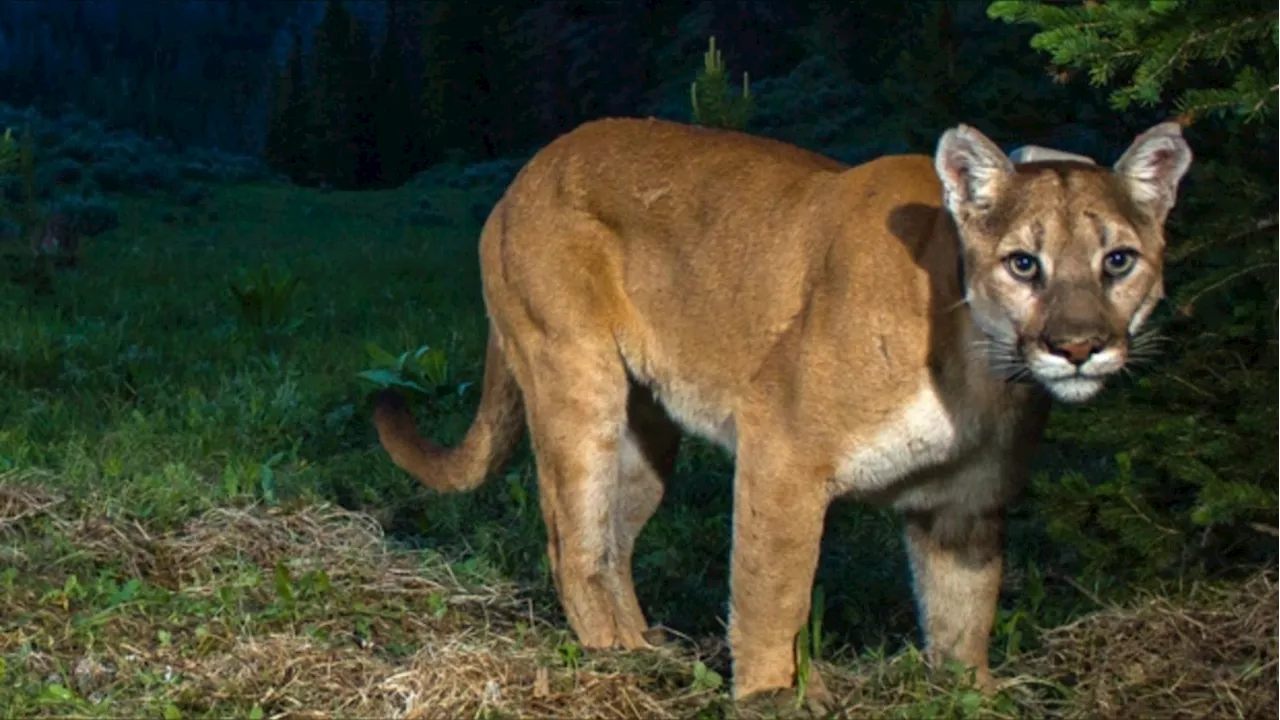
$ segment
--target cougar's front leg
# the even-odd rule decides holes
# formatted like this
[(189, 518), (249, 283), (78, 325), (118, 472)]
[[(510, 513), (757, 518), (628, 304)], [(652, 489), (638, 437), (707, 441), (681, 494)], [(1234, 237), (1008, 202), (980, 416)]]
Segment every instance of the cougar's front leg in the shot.
[[(733, 658), (733, 697), (740, 701), (794, 686), (796, 669), (794, 640), (808, 616), (826, 510), (829, 502), (825, 474), (792, 448), (752, 444), (750, 435), (741, 430), (734, 494), (729, 640)], [(815, 672), (810, 678), (811, 704), (821, 705), (829, 701)]]
[(988, 658), (988, 646), (996, 611), (1001, 580), (1005, 514), (1003, 508), (978, 513), (942, 509), (926, 512), (914, 512), (906, 514), (906, 536), (916, 598), (928, 657), (935, 663), (949, 659), (957, 660), (975, 669), (978, 685), (987, 691), (993, 687)]

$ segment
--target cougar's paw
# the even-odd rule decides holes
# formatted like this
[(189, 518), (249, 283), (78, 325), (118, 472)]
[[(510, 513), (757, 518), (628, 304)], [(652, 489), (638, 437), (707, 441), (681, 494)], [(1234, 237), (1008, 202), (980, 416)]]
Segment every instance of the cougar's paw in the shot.
[(666, 630), (661, 626), (654, 626), (648, 628), (642, 633), (642, 637), (648, 644), (652, 648), (660, 647), (669, 643), (671, 639)]
[(757, 692), (736, 701), (734, 717), (743, 720), (805, 720), (834, 718), (836, 708), (834, 698), (824, 685), (815, 671), (802, 701), (798, 701), (796, 688), (776, 689)]
[[(930, 677), (939, 682), (955, 681), (957, 669), (956, 665), (945, 655), (933, 653), (926, 655), (926, 666)], [(988, 696), (996, 694), (1002, 686), (1001, 682), (993, 676), (988, 666), (976, 667), (969, 666), (968, 671), (972, 673), (973, 688)]]

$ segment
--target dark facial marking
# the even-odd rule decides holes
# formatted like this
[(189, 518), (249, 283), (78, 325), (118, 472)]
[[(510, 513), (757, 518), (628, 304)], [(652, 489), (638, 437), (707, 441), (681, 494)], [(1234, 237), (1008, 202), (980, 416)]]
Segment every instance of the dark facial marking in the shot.
[(1110, 245), (1112, 238), (1105, 223), (1099, 215), (1091, 211), (1085, 210), (1083, 215), (1092, 225), (1101, 247), (1104, 249)]

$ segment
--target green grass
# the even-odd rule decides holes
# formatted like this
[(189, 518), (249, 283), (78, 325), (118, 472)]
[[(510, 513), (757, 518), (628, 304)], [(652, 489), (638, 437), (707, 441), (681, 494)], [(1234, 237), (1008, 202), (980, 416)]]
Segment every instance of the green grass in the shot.
[[(364, 366), (364, 340), (395, 346), (426, 342), (448, 348), (461, 364), (475, 357), (481, 324), (472, 254), (474, 227), (425, 233), (401, 229), (396, 220), (402, 213), (396, 195), (324, 195), (276, 187), (251, 187), (219, 192), (211, 204), (224, 220), (173, 228), (158, 221), (166, 207), (142, 201), (124, 205), (121, 229), (92, 243), (80, 274), (60, 276), (55, 297), (31, 298), (22, 287), (6, 286), (1, 297), (8, 320), (0, 330), (1, 368), (11, 388), (0, 408), (7, 421), (0, 439), (0, 466), (55, 468), (62, 482), (141, 514), (181, 519), (197, 509), (263, 491), (259, 481), (264, 462), (282, 452), (273, 469), (280, 497), (314, 494), (380, 504), (407, 485), (372, 455), (356, 372)], [(287, 270), (302, 281), (289, 312), (298, 325), (292, 332), (271, 334), (243, 325), (228, 284), (242, 269), (255, 270), (264, 264)]]
[[(662, 508), (641, 538), (635, 559), (638, 590), (650, 618), (690, 638), (653, 657), (582, 656), (565, 630), (547, 573), (543, 531), (527, 448), (500, 476), (472, 495), (438, 496), (421, 489), (384, 456), (370, 427), (362, 371), (370, 368), (369, 343), (395, 354), (427, 344), (444, 352), (446, 378), (461, 386), (479, 379), (485, 336), (470, 193), (432, 187), (432, 205), (453, 223), (417, 229), (402, 221), (423, 189), (354, 194), (260, 185), (216, 189), (206, 209), (178, 212), (160, 200), (122, 200), (121, 227), (89, 244), (79, 271), (59, 275), (52, 296), (6, 282), (0, 289), (0, 482), (0, 511), (0, 618), (0, 716), (137, 714), (168, 717), (268, 716), (304, 710), (343, 716), (405, 711), (406, 697), (433, 698), (437, 708), (613, 717), (722, 712), (728, 666), (722, 636), (727, 595), (731, 463), (709, 445), (688, 440)], [(911, 646), (916, 620), (896, 518), (849, 503), (830, 514), (819, 577), (827, 602), (812, 654), (834, 688), (864, 707), (894, 707), (900, 717), (1035, 716), (1072, 695), (1053, 681), (984, 701), (960, 685), (933, 686)], [(1087, 599), (1066, 583), (1046, 582), (1035, 570), (1045, 540), (1025, 512), (1015, 520), (1009, 591), (993, 645), (997, 659), (1015, 661), (1045, 623), (1071, 617)], [(466, 430), (477, 399), (473, 386), (418, 410), (426, 431), (450, 443)], [(299, 285), (245, 311), (246, 287), (288, 275)], [(480, 700), (491, 680), (507, 700)]]

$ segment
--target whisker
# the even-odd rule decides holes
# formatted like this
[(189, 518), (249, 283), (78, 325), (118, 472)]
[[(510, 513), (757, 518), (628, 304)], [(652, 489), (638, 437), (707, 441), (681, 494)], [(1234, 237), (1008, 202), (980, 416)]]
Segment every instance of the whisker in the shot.
[(1006, 381), (1015, 382), (1029, 376), (1030, 372), (1029, 368), (1024, 365), (1011, 374), (1006, 377)]
[(1014, 343), (1002, 339), (988, 338), (970, 341), (970, 346), (988, 349), (995, 349), (1014, 350)]
[(1135, 359), (1151, 360), (1159, 357), (1163, 354), (1158, 348), (1131, 348), (1127, 354), (1128, 358)]
[(1021, 358), (1013, 355), (1003, 354), (998, 355), (990, 355), (986, 357), (989, 365), (994, 366), (1021, 366), (1025, 364)]
[(970, 341), (965, 351), (968, 357), (976, 362), (984, 362), (992, 375), (1008, 382), (1019, 380), (1030, 373), (1025, 360), (1019, 351), (1016, 343), (1002, 338), (984, 337)]
[(1160, 346), (1172, 342), (1172, 339), (1154, 330), (1142, 332), (1134, 336), (1130, 341), (1130, 346), (1136, 348), (1143, 348)]

